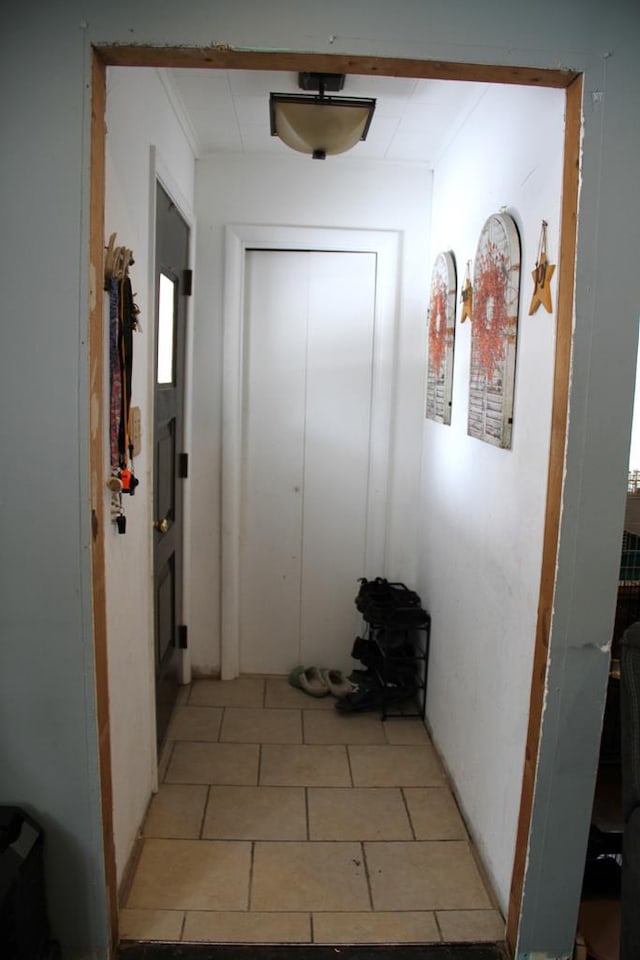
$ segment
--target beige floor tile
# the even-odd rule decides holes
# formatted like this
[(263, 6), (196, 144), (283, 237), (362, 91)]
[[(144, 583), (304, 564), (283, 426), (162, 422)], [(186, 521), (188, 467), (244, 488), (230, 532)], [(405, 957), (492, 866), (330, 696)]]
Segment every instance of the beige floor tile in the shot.
[(331, 913), (313, 913), (314, 943), (420, 943), (439, 942), (440, 936), (433, 912), (407, 912)]
[(221, 707), (209, 707), (185, 705), (176, 707), (172, 716), (167, 735), (170, 740), (207, 741), (218, 741), (220, 728), (223, 711)]
[(349, 753), (354, 786), (421, 786), (442, 785), (445, 779), (441, 766), (433, 748), (428, 742), (422, 745), (349, 746)]
[(175, 746), (165, 779), (169, 783), (257, 785), (260, 746), (253, 744), (233, 744), (185, 742), (177, 741)]
[(274, 709), (229, 707), (225, 709), (220, 738), (221, 742), (254, 743), (302, 743), (302, 728), (301, 711), (294, 709)]
[(345, 746), (305, 745), (285, 745), (267, 744), (262, 747), (260, 774), (260, 785), (345, 787), (351, 785), (351, 781), (346, 750)]
[(373, 714), (343, 715), (337, 712), (303, 710), (304, 742), (311, 744), (382, 744), (386, 743), (383, 727), (378, 716)]
[(505, 924), (499, 913), (493, 910), (454, 910), (450, 911), (438, 911), (437, 916), (443, 940), (450, 943), (463, 942), (498, 942), (503, 940), (505, 936)]
[(142, 853), (121, 920), (122, 936), (129, 939), (223, 943), (364, 943), (495, 942), (504, 938), (504, 921), (493, 907), (467, 839), (464, 825), (422, 719), (408, 716), (381, 722), (378, 713), (343, 715), (334, 710), (334, 697), (315, 699), (290, 686), (286, 678), (247, 676), (234, 681), (199, 680), (181, 690), (160, 765), (165, 780), (151, 804), (144, 827)]
[(278, 911), (369, 910), (370, 906), (367, 882), (361, 846), (356, 843), (259, 843), (255, 844), (251, 898), (251, 909), (257, 911)]
[(183, 941), (230, 943), (278, 943), (311, 942), (310, 916), (304, 913), (205, 912), (187, 912), (183, 936)]
[(404, 788), (405, 797), (416, 839), (421, 840), (467, 840), (466, 830), (455, 801), (449, 789), (443, 787), (411, 788)]
[(152, 800), (143, 828), (143, 836), (148, 837), (179, 838), (186, 839), (190, 838), (197, 839), (200, 835), (208, 788), (204, 785), (178, 785), (165, 783), (161, 785), (158, 792)]
[(252, 787), (212, 786), (202, 834), (204, 838), (262, 840), (307, 840), (305, 792), (303, 787), (286, 787), (268, 786)]
[(233, 680), (224, 681), (216, 680), (197, 680), (193, 683), (189, 700), (189, 705), (200, 706), (227, 706), (262, 707), (264, 698), (264, 679), (260, 677), (240, 677)]
[(400, 788), (309, 788), (308, 793), (309, 821), (309, 835), (311, 840), (412, 840), (413, 836)]
[(179, 686), (176, 702), (177, 705), (187, 705), (191, 692), (191, 684), (183, 684)]
[(380, 843), (364, 843), (374, 906), (375, 910), (432, 910), (489, 908), (491, 904), (468, 844), (464, 842), (450, 841), (446, 842)]
[(145, 841), (126, 906), (133, 909), (245, 910), (248, 904), (251, 846), (249, 842), (149, 839)]
[(419, 717), (414, 718), (395, 718), (388, 720), (383, 723), (386, 739), (389, 744), (404, 745), (420, 744), (430, 742), (428, 734), (424, 723)]
[(119, 914), (119, 930), (122, 940), (165, 941), (180, 941), (185, 913), (181, 911), (161, 910), (122, 909)]

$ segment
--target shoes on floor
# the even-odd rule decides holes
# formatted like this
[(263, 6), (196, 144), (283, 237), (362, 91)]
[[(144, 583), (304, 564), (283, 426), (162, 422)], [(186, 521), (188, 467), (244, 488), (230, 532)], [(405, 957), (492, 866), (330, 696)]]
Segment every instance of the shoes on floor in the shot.
[(318, 697), (323, 697), (329, 695), (329, 687), (318, 668), (314, 666), (307, 667), (301, 666), (297, 666), (291, 672), (288, 677), (290, 685), (300, 689), (311, 696)]
[(367, 676), (363, 671), (353, 671), (361, 675), (353, 691), (336, 701), (335, 707), (339, 712), (346, 713), (376, 711), (388, 706), (406, 701), (415, 695), (415, 684), (412, 678), (407, 675), (398, 682), (388, 681), (384, 684), (371, 674)]
[(354, 691), (355, 685), (351, 680), (346, 677), (342, 671), (335, 669), (321, 669), (320, 671), (322, 678), (327, 685), (330, 693), (334, 696), (339, 699), (349, 694)]
[(314, 666), (307, 667), (297, 666), (291, 672), (289, 676), (289, 683), (293, 686), (314, 697), (321, 697), (331, 694), (337, 698), (341, 698), (352, 692), (355, 688), (355, 684), (348, 679), (342, 671), (335, 669), (318, 668)]

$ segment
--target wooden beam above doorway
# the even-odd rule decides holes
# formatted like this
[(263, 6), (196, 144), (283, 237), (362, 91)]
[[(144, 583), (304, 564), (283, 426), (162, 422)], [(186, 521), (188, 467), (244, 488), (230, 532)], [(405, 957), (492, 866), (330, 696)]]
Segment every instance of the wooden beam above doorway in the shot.
[(233, 69), (275, 71), (309, 71), (423, 79), (512, 84), (556, 88), (567, 88), (577, 76), (575, 71), (562, 69), (546, 70), (523, 66), (503, 66), (408, 59), (276, 51), (241, 51), (225, 45), (214, 45), (207, 48), (112, 44), (95, 46), (95, 51), (107, 66), (116, 66), (197, 69)]

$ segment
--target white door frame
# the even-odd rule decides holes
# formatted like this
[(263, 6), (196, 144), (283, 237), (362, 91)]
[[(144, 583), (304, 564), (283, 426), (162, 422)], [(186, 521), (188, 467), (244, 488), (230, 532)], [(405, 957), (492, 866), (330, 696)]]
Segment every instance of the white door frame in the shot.
[(240, 224), (231, 224), (225, 229), (225, 266), (223, 308), (222, 480), (221, 591), (221, 679), (233, 679), (239, 675), (240, 649), (240, 532), (242, 476), (245, 315), (245, 254), (247, 249), (306, 250), (375, 253), (376, 262), (371, 428), (365, 561), (364, 575), (372, 576), (384, 570), (387, 529), (387, 512), (394, 379), (400, 240), (398, 232)]

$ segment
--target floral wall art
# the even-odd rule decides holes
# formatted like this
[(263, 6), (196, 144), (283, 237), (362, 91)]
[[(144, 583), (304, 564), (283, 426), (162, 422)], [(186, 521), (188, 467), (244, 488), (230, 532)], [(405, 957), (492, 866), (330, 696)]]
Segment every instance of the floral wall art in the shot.
[(468, 427), (469, 435), (502, 448), (511, 449), (520, 279), (520, 240), (514, 220), (505, 212), (489, 216), (484, 225), (479, 238), (474, 266), (473, 300)]
[(453, 366), (455, 335), (456, 286), (457, 282), (455, 261), (452, 252), (442, 252), (436, 258), (432, 273), (429, 307), (428, 332), (427, 388), (426, 395), (426, 417), (447, 425), (451, 423)]

